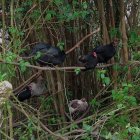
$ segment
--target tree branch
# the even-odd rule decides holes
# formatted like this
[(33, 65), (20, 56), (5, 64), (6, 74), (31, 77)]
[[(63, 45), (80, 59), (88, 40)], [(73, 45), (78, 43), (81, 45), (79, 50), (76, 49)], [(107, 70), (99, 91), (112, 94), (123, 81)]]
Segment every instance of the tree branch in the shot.
[[(28, 64), (24, 66), (26, 66), (27, 67), (36, 69), (41, 70), (61, 70), (59, 71), (64, 70), (71, 70), (79, 68), (79, 69), (83, 70), (86, 68), (84, 67), (79, 67), (75, 66), (67, 67), (44, 67), (36, 66)], [(13, 65), (20, 66), (20, 63), (12, 62), (8, 62), (1, 60), (0, 59), (0, 63)], [(96, 66), (96, 68), (102, 68), (109, 67), (115, 64), (115, 63), (111, 64), (108, 64), (100, 66)]]
[[(24, 66), (26, 66), (27, 67), (36, 69), (41, 70), (61, 70), (59, 71), (64, 70), (73, 70), (78, 68), (82, 70), (86, 69), (84, 68), (86, 67), (79, 67), (75, 66), (67, 67), (42, 67), (28, 64)], [(119, 64), (123, 66), (128, 64), (129, 66), (134, 65), (140, 65), (140, 62), (138, 61), (130, 61), (130, 63), (128, 62), (127, 64), (117, 63), (107, 64), (99, 66), (96, 66), (96, 68), (103, 68), (110, 67), (116, 64)], [(8, 62), (1, 60), (0, 59), (0, 63), (13, 65), (20, 66), (20, 63), (12, 62)]]
[(97, 29), (91, 33), (82, 38), (78, 43), (73, 46), (75, 47), (73, 47), (69, 50), (65, 53), (67, 54), (71, 52), (77, 48), (80, 47), (80, 44), (89, 37), (96, 33), (100, 31), (100, 28)]
[(53, 136), (59, 138), (61, 140), (66, 140), (68, 139), (60, 135), (56, 134), (49, 129), (40, 121), (39, 122), (43, 129), (49, 133)]

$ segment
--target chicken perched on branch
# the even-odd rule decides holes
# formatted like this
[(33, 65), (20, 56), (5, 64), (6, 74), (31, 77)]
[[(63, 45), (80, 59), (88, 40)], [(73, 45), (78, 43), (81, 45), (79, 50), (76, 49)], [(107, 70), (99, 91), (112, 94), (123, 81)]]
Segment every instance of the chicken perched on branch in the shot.
[(37, 80), (37, 82), (33, 82), (28, 85), (24, 90), (17, 94), (16, 93), (16, 97), (17, 97), (19, 101), (23, 101), (32, 97), (33, 96), (39, 96), (45, 93), (46, 91), (45, 82), (44, 84), (44, 79), (40, 76)]
[(79, 57), (79, 61), (83, 64), (86, 69), (84, 71), (91, 69), (94, 69), (98, 63), (97, 56), (96, 58), (96, 53), (93, 52), (92, 54), (92, 52), (86, 55), (82, 56)]
[(111, 43), (104, 46), (100, 46), (93, 49), (93, 52), (97, 53), (95, 54), (97, 58), (99, 64), (100, 63), (107, 63), (107, 61), (109, 61), (116, 53), (116, 49), (118, 45), (118, 40), (116, 37), (113, 41), (112, 43), (111, 41)]
[(116, 53), (116, 48), (118, 45), (118, 39), (114, 39), (113, 42), (112, 42), (109, 44), (102, 46), (97, 47), (95, 48), (88, 54), (80, 57), (79, 60), (83, 65), (84, 63), (84, 65), (86, 69), (86, 70), (93, 69), (95, 68), (98, 63), (107, 63), (107, 61), (111, 59)]
[(42, 66), (55, 66), (63, 63), (66, 57), (66, 55), (64, 51), (62, 51), (57, 47), (52, 46), (46, 43), (39, 43), (35, 45), (31, 52), (30, 56), (40, 55), (37, 59), (37, 62)]

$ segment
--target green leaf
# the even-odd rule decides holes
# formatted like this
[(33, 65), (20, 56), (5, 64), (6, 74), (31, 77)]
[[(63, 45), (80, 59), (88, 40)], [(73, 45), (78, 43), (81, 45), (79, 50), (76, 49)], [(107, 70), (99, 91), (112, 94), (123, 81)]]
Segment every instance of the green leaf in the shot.
[(128, 84), (128, 87), (131, 87), (129, 88), (133, 87), (132, 84)]
[(108, 135), (105, 136), (106, 139), (111, 139), (112, 137), (112, 135), (109, 131)]
[(78, 127), (78, 125), (73, 123), (71, 126), (71, 129), (77, 129)]
[(116, 94), (116, 91), (114, 90), (112, 90), (112, 94)]
[(45, 19), (47, 19), (49, 22), (52, 18), (52, 17), (51, 13), (47, 13), (47, 16), (46, 14)]
[(122, 92), (124, 95), (128, 95), (129, 88), (127, 87), (129, 86), (127, 86), (123, 88)]
[(25, 72), (26, 70), (26, 66), (30, 64), (29, 62), (24, 62), (26, 61), (22, 60), (20, 62), (20, 67), (22, 72)]
[(120, 71), (122, 70), (122, 67), (118, 64), (117, 64), (113, 66), (113, 70)]
[(140, 136), (134, 135), (132, 136), (132, 140), (140, 140)]
[(111, 38), (116, 37), (114, 36), (120, 37), (121, 35), (121, 34), (118, 28), (113, 28), (110, 30), (110, 34)]
[(7, 73), (5, 73), (1, 75), (1, 80), (4, 80), (7, 75)]
[(117, 107), (119, 109), (121, 109), (125, 107), (123, 104), (118, 104)]
[(54, 0), (54, 3), (58, 6), (64, 2), (61, 0)]
[(88, 2), (83, 2), (83, 8), (86, 9), (88, 8), (87, 3)]
[(136, 32), (132, 31), (130, 34), (130, 39), (129, 40), (131, 44), (132, 42), (132, 44), (136, 42), (137, 38), (137, 36)]
[(92, 131), (92, 126), (88, 125), (84, 123), (83, 124), (83, 129), (87, 131), (85, 132), (89, 132), (88, 133)]
[(109, 77), (105, 77), (104, 80), (105, 84), (108, 85), (110, 84), (110, 78)]
[(104, 79), (105, 78), (105, 74), (103, 73), (101, 73), (101, 78)]
[(136, 127), (135, 126), (135, 130), (136, 134), (140, 134), (140, 128)]
[(22, 7), (18, 7), (20, 8), (16, 8), (15, 11), (15, 12), (19, 13), (17, 12), (23, 12), (24, 10), (24, 8)]
[(122, 83), (123, 88), (124, 87), (127, 87), (127, 83)]
[(37, 53), (34, 57), (35, 61), (36, 60), (41, 57), (41, 52), (37, 52)]
[(58, 42), (57, 45), (60, 49), (60, 50), (64, 50), (64, 44), (65, 46), (64, 42)]
[(79, 16), (79, 12), (75, 11), (74, 12), (73, 14), (74, 18), (80, 17)]
[(108, 113), (108, 115), (113, 116), (115, 113), (115, 111), (112, 111)]
[(96, 99), (92, 99), (90, 103), (91, 105), (95, 107), (95, 106), (99, 106), (100, 104)]
[(81, 71), (81, 69), (79, 68), (77, 68), (74, 70), (76, 74), (77, 76)]
[(129, 122), (126, 126), (126, 128), (129, 128), (130, 127), (130, 123)]

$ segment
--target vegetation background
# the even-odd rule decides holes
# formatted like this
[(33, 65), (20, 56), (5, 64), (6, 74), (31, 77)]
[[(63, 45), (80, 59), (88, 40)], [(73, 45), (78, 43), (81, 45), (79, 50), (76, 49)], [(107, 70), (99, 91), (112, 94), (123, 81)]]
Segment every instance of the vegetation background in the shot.
[[(15, 98), (8, 100), (4, 106), (0, 107), (3, 112), (3, 116), (0, 120), (0, 140), (54, 140), (59, 139), (68, 140), (100, 140), (104, 139), (119, 140), (140, 140), (140, 67), (140, 0), (63, 0), (5, 0), (0, 1), (1, 10), (0, 17), (0, 26), (3, 31), (2, 38), (3, 42), (1, 46), (0, 80), (9, 80), (13, 85), (15, 93), (20, 91), (24, 85), (40, 74), (41, 70), (29, 67), (29, 64), (36, 65), (32, 62), (27, 60), (19, 59), (23, 52), (29, 52), (36, 42), (46, 42), (67, 51), (70, 49), (84, 37), (100, 27), (100, 32), (91, 36), (81, 43), (78, 48), (68, 54), (65, 63), (60, 67), (77, 66), (77, 59), (80, 55), (85, 54), (98, 45), (110, 43), (114, 37), (118, 37), (120, 41), (115, 58), (111, 60), (111, 67), (102, 66), (87, 72), (80, 72), (79, 68), (67, 70), (46, 70), (42, 72), (45, 79), (48, 90), (46, 94), (38, 98), (34, 98), (22, 103)], [(68, 106), (68, 102), (73, 99), (85, 97), (91, 107), (75, 121), (69, 120), (66, 116), (66, 112), (69, 113)], [(5, 34), (7, 30), (10, 34), (8, 47), (5, 41)]]

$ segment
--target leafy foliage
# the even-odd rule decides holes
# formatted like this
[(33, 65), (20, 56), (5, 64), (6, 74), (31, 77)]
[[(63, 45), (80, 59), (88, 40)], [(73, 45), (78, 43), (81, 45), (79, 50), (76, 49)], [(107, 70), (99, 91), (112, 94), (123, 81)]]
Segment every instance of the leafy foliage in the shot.
[[(126, 139), (131, 140), (139, 140), (140, 134), (139, 116), (140, 90), (140, 71), (139, 64), (132, 64), (120, 65), (123, 55), (127, 55), (122, 53), (124, 42), (120, 42), (118, 50), (118, 55), (114, 57), (118, 64), (110, 68), (99, 69), (85, 73), (78, 68), (74, 70), (74, 75), (72, 71), (58, 72), (43, 72), (43, 77), (47, 82), (47, 95), (43, 95), (37, 99), (33, 98), (27, 102), (21, 103), (11, 97), (9, 107), (0, 107), (0, 119), (2, 114), (0, 136), (2, 133), (2, 139), (6, 139), (33, 140), (37, 139), (43, 140), (47, 139), (51, 140), (58, 139), (46, 131), (46, 127), (57, 135), (68, 136), (72, 139), (91, 140), (96, 139), (101, 139), (122, 140)], [(29, 54), (28, 50), (37, 42), (47, 42), (58, 47), (64, 51), (68, 50), (82, 38), (92, 31), (97, 27), (101, 26), (101, 32), (93, 37), (91, 37), (84, 41), (79, 48), (74, 51), (73, 54), (68, 54), (67, 66), (71, 66), (77, 64), (77, 56), (86, 52), (87, 52), (97, 44), (103, 44), (102, 40), (108, 41), (107, 37), (102, 35), (107, 29), (106, 36), (108, 33), (111, 41), (115, 37), (122, 38), (123, 33), (120, 27), (121, 23), (119, 20), (121, 13), (118, 8), (118, 2), (114, 1), (112, 6), (114, 14), (115, 24), (118, 22), (119, 27), (112, 27), (111, 11), (109, 1), (103, 1), (104, 13), (102, 13), (98, 3), (98, 1), (56, 0), (47, 1), (43, 0), (35, 1), (37, 0), (11, 1), (3, 1), (5, 5), (2, 8), (4, 14), (0, 23), (0, 27), (9, 31), (9, 44), (3, 48), (0, 57), (5, 63), (0, 64), (0, 81), (7, 80), (11, 81), (15, 89), (25, 82), (32, 75), (36, 73), (36, 70), (27, 68), (27, 65), (33, 64), (30, 59), (25, 60), (20, 57), (24, 51)], [(138, 27), (138, 23), (133, 30), (130, 24), (127, 28), (128, 42), (129, 61), (140, 61), (140, 36)], [(83, 113), (85, 118), (73, 122), (71, 114), (67, 113), (68, 107), (68, 102), (74, 98), (80, 98), (85, 97), (90, 105), (90, 111), (86, 114)], [(103, 21), (100, 20), (102, 15), (105, 15), (106, 28), (104, 26)], [(131, 73), (131, 77), (129, 81), (127, 77), (129, 69)], [(41, 54), (38, 52), (34, 59), (39, 58)], [(111, 73), (115, 71), (118, 73), (116, 77)], [(19, 66), (14, 65), (10, 63), (18, 63)], [(44, 123), (43, 127), (40, 122)], [(127, 1), (126, 7), (131, 5), (127, 5)]]

